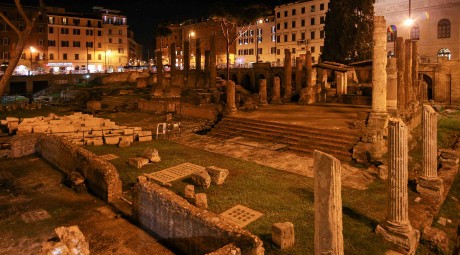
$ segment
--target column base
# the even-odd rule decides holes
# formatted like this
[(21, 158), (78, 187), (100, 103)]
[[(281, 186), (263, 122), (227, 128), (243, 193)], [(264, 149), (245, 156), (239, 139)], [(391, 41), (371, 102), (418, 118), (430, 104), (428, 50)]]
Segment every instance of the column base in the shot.
[(268, 102), (266, 101), (262, 101), (264, 102), (258, 102), (260, 103), (257, 105), (262, 106), (268, 105)]
[(371, 112), (369, 115), (368, 121), (368, 125), (366, 125), (370, 128), (373, 128), (379, 130), (386, 130), (388, 127), (388, 113), (379, 113)]
[(378, 225), (375, 231), (377, 235), (381, 235), (384, 239), (394, 244), (405, 254), (411, 254), (409, 255), (415, 254), (418, 244), (420, 236), (420, 232), (414, 229), (409, 225), (404, 226), (395, 224), (388, 221), (386, 221), (383, 223)]
[(435, 178), (419, 177), (417, 180), (417, 185), (416, 189), (420, 194), (425, 195), (431, 196), (436, 198), (440, 198), (443, 194), (444, 191), (443, 180), (439, 178)]
[(272, 99), (270, 102), (270, 104), (282, 104), (282, 103), (281, 99)]
[(237, 112), (237, 108), (236, 107), (232, 107), (230, 108), (226, 108), (225, 113), (228, 117), (229, 116)]

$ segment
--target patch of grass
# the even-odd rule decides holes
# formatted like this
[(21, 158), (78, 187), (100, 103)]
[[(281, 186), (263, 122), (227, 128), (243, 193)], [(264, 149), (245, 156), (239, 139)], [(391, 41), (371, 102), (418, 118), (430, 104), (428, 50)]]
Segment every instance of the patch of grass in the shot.
[[(243, 205), (263, 213), (262, 217), (248, 225), (246, 229), (257, 235), (263, 240), (266, 254), (313, 254), (314, 248), (314, 208), (313, 179), (281, 171), (254, 163), (232, 158), (225, 156), (191, 148), (165, 140), (157, 140), (146, 143), (135, 143), (129, 148), (124, 149), (113, 146), (91, 147), (86, 148), (100, 155), (110, 153), (117, 154), (120, 158), (111, 161), (117, 168), (123, 181), (123, 190), (128, 190), (135, 181), (136, 177), (144, 173), (153, 172), (187, 162), (205, 166), (213, 165), (219, 167), (229, 169), (230, 174), (223, 186), (211, 185), (210, 189), (196, 188), (195, 193), (203, 192), (207, 194), (209, 207), (209, 211), (219, 214), (238, 204)], [(343, 188), (342, 192), (343, 204), (343, 222), (345, 250), (345, 254), (383, 254), (390, 247), (374, 233), (375, 226), (385, 218), (386, 187), (384, 182), (376, 181), (367, 191), (361, 191)], [(271, 243), (271, 227), (273, 223), (290, 221), (294, 224), (296, 242), (294, 247), (282, 251)], [(141, 169), (136, 169), (127, 164), (128, 159), (141, 154), (147, 146), (157, 148), (162, 159), (159, 163), (145, 166)], [(173, 182), (172, 190), (182, 196), (185, 186), (191, 183), (189, 179)]]
[(438, 122), (438, 147), (445, 148), (450, 148), (452, 145), (453, 141), (453, 137), (458, 136), (460, 133), (460, 111), (457, 111), (457, 112), (444, 116), (441, 117)]
[(47, 116), (51, 113), (53, 113), (59, 115), (68, 115), (73, 113), (73, 111), (69, 108), (65, 107), (61, 107), (43, 106), (42, 109), (31, 110), (19, 109), (11, 112), (5, 111), (0, 112), (0, 119), (4, 119), (7, 117), (29, 118), (33, 117), (42, 116)]

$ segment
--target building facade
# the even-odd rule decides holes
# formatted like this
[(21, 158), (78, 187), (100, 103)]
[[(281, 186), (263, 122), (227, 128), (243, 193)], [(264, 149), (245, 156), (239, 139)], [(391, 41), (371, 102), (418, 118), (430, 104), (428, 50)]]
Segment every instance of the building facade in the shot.
[[(394, 55), (395, 41), (396, 37), (410, 38), (419, 41), (419, 55), (422, 62), (436, 62), (437, 56), (443, 56), (453, 60), (460, 60), (460, 0), (377, 0), (375, 4), (375, 14), (379, 16), (384, 16), (387, 23), (388, 45), (387, 50), (389, 55)], [(407, 22), (409, 18), (414, 22)]]
[[(48, 45), (47, 32), (46, 13), (42, 13), (38, 18), (27, 42), (20, 60), (16, 69), (16, 74), (26, 75), (32, 70), (44, 70), (46, 62), (46, 54)], [(8, 63), (14, 46), (18, 39), (18, 34), (2, 19), (0, 19), (0, 63)], [(23, 30), (25, 27), (25, 23), (18, 11), (15, 5), (4, 4), (0, 4), (0, 8), (2, 11), (8, 18), (19, 30)], [(38, 12), (38, 7), (32, 7), (24, 6), (24, 10), (27, 16), (31, 17)]]
[[(275, 16), (270, 16), (258, 20), (250, 26), (248, 30), (238, 39), (236, 46), (236, 66), (248, 66), (252, 63), (261, 62), (268, 62), (272, 64), (276, 62), (276, 37)], [(242, 30), (242, 27), (238, 28)]]
[(310, 50), (312, 57), (312, 62), (317, 63), (323, 47), (325, 34), (324, 29), (325, 18), (328, 7), (329, 0), (315, 0), (311, 1), (301, 1), (280, 5), (275, 7), (276, 35), (276, 61), (283, 64), (284, 58), (284, 50), (287, 49), (291, 50), (293, 62), (298, 57), (305, 58), (306, 52)]

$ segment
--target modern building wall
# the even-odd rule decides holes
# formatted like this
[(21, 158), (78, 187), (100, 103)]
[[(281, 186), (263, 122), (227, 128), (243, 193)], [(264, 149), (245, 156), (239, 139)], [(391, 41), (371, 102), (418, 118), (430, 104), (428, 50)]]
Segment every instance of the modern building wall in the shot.
[[(419, 55), (422, 62), (435, 62), (438, 55), (445, 55), (449, 57), (453, 60), (460, 60), (460, 0), (377, 0), (375, 4), (375, 14), (379, 16), (384, 16), (387, 22), (388, 44), (387, 50), (390, 55), (393, 54), (395, 45), (394, 38), (397, 37), (412, 38), (419, 41)], [(406, 25), (405, 23), (409, 16), (415, 22), (411, 25)]]
[(283, 63), (284, 59), (284, 50), (288, 48), (291, 52), (293, 61), (297, 57), (301, 57), (305, 58), (306, 52), (309, 51), (312, 53), (312, 62), (317, 63), (321, 53), (324, 42), (324, 23), (329, 1), (327, 0), (315, 0), (311, 1), (301, 1), (280, 5), (275, 7), (276, 33), (276, 61), (279, 63)]

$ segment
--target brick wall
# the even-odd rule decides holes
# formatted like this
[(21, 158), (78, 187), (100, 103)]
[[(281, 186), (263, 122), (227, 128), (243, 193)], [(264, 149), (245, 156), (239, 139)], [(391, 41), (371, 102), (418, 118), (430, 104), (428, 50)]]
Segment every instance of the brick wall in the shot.
[(212, 252), (230, 243), (234, 243), (238, 247), (242, 249), (242, 254), (255, 255), (260, 255), (264, 254), (263, 243), (258, 237), (245, 230), (230, 224), (224, 220), (218, 215), (198, 208), (190, 204), (184, 199), (178, 196), (171, 191), (156, 184), (149, 182), (140, 182), (135, 187), (133, 198), (133, 218), (144, 228), (154, 233), (169, 243), (184, 254), (203, 254)]
[(76, 171), (83, 175), (86, 178), (85, 183), (90, 191), (102, 199), (111, 202), (120, 197), (122, 193), (122, 183), (120, 178), (116, 169), (112, 164), (105, 160), (101, 159), (93, 153), (75, 145), (67, 141), (60, 137), (54, 136), (48, 136), (39, 140), (36, 148), (38, 153), (44, 158), (61, 170), (68, 174)]

